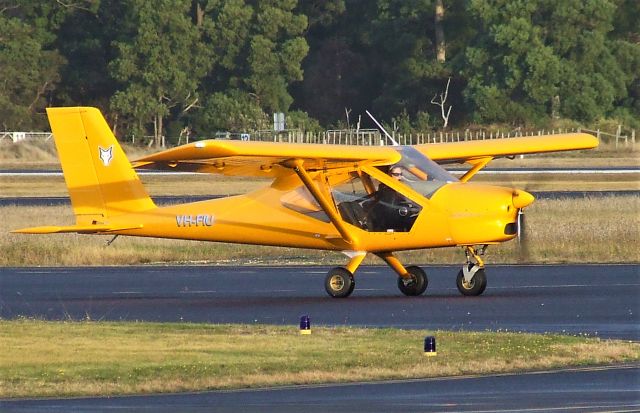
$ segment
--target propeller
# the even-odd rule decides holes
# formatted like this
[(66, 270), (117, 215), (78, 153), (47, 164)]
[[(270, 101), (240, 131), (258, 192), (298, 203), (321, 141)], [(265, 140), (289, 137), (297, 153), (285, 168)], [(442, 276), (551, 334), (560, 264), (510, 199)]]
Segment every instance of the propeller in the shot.
[(514, 207), (518, 209), (517, 220), (517, 235), (518, 249), (517, 253), (519, 263), (526, 263), (530, 261), (528, 242), (526, 231), (526, 227), (524, 209), (534, 201), (534, 196), (524, 190), (514, 189), (512, 195), (512, 202)]
[(529, 262), (530, 258), (529, 251), (529, 247), (527, 234), (526, 227), (525, 215), (523, 209), (519, 209), (517, 219), (517, 231), (518, 253), (518, 258), (520, 263), (524, 263)]

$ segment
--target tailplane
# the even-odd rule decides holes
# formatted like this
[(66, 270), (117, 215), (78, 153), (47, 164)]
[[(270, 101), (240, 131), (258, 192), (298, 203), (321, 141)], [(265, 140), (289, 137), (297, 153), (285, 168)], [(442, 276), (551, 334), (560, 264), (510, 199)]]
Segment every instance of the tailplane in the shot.
[(67, 107), (65, 108), (48, 108), (47, 113), (75, 216), (77, 225), (94, 225), (102, 223), (109, 217), (156, 208), (101, 113), (98, 109), (89, 107)]

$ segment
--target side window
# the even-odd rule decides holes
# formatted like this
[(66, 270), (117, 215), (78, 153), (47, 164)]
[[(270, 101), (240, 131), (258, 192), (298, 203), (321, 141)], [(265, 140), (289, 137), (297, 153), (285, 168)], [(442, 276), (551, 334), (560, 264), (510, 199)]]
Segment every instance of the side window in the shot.
[(422, 208), (422, 207), (383, 183), (378, 183), (366, 174), (354, 175), (349, 181), (332, 187), (332, 196), (344, 221), (368, 231), (375, 232), (406, 232), (410, 231)]
[[(323, 187), (330, 188), (330, 195), (342, 219), (348, 223), (370, 232), (409, 232), (423, 207), (399, 193), (395, 189), (377, 181), (361, 171), (353, 171), (347, 174), (343, 173), (331, 175), (324, 175)], [(295, 211), (325, 222), (329, 222), (329, 218), (306, 187), (302, 186), (283, 195), (280, 200), (285, 207)], [(408, 171), (402, 170), (399, 175), (392, 175), (392, 170), (387, 172), (400, 182)]]

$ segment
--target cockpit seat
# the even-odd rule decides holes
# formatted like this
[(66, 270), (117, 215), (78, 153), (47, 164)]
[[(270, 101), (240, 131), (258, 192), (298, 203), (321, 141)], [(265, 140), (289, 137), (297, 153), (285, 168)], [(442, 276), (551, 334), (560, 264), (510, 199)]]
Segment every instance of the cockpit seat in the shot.
[(338, 205), (338, 209), (343, 220), (348, 223), (358, 227), (367, 231), (370, 230), (368, 221), (367, 216), (362, 206), (359, 201), (355, 200), (356, 201), (346, 201), (342, 202)]

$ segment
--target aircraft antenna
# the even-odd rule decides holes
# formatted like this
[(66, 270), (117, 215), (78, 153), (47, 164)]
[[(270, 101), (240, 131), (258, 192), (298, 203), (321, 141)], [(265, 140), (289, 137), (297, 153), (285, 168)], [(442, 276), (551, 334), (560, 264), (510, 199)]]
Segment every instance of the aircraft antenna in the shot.
[(368, 110), (364, 110), (367, 114), (374, 122), (384, 133), (387, 137), (392, 143), (393, 146), (399, 146), (399, 145), (393, 138), (385, 129), (374, 117)]

